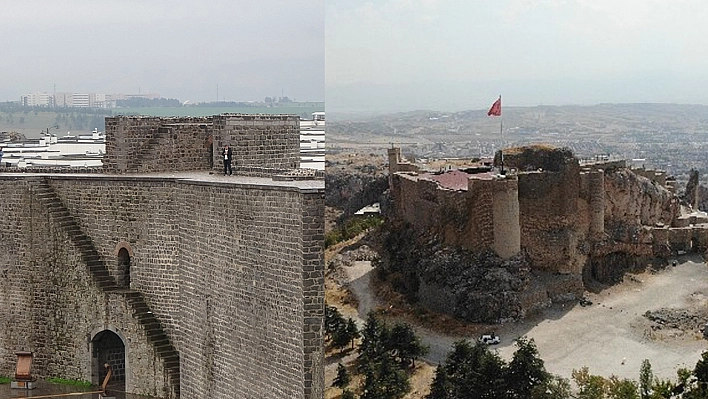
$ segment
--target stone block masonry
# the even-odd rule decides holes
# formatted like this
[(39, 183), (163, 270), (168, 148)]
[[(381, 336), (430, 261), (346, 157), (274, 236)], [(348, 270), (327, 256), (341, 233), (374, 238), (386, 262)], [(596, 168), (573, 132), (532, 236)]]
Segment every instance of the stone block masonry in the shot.
[(521, 249), (521, 244), (519, 218), (519, 209), (518, 180), (511, 178), (492, 181), (492, 187), (494, 195), (493, 203), (494, 231), (494, 249), (497, 254), (504, 259), (508, 259), (513, 256), (518, 254)]
[(237, 114), (223, 114), (209, 117), (171, 117), (119, 116), (106, 118), (106, 154), (103, 159), (105, 173), (147, 173), (204, 170), (220, 171), (223, 167), (221, 152), (223, 146), (228, 144), (233, 150), (233, 170), (240, 175), (269, 177), (277, 173), (299, 168), (300, 163), (299, 118), (293, 115)]
[(195, 170), (206, 170), (210, 168), (212, 124), (212, 117), (174, 117), (170, 118), (139, 116), (117, 116), (106, 118), (106, 153), (103, 158), (104, 170), (109, 173), (138, 173)]
[[(324, 182), (275, 182), (269, 179), (233, 177), (222, 182), (176, 177), (145, 176), (29, 174), (0, 174), (0, 224), (0, 235), (0, 374), (9, 375), (14, 367), (14, 350), (28, 350), (36, 352), (33, 373), (40, 377), (58, 376), (93, 381), (97, 375), (90, 344), (96, 333), (105, 330), (115, 331), (125, 343), (125, 387), (129, 392), (163, 397), (202, 398), (322, 398), (324, 389), (323, 356), (324, 275), (323, 256), (324, 226)], [(39, 183), (47, 182), (93, 245), (101, 261), (114, 270), (119, 248), (130, 248), (130, 286), (107, 292), (98, 288), (77, 248), (72, 246), (61, 225), (49, 219), (44, 204), (35, 197)], [(139, 291), (179, 354), (179, 391), (171, 389), (165, 368), (141, 325), (133, 315), (123, 289)]]
[(291, 115), (263, 115), (221, 114), (214, 117), (214, 164), (216, 169), (222, 165), (220, 154), (224, 145), (229, 145), (233, 151), (233, 160), (232, 164), (239, 175), (250, 175), (271, 174), (286, 170), (299, 168), (300, 160), (300, 140), (299, 117)]

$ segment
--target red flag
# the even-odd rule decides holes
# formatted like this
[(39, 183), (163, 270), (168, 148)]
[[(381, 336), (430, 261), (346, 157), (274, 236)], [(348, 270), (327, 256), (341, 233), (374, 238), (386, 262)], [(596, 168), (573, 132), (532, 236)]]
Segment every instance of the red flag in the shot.
[(498, 100), (495, 101), (491, 107), (488, 112), (488, 116), (501, 116), (501, 95)]

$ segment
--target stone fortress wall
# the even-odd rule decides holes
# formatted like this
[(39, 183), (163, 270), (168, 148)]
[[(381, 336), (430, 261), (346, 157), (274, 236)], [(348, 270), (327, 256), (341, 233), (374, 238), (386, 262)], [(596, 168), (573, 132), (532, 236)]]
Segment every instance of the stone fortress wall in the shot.
[[(528, 255), (532, 272), (560, 276), (557, 283), (563, 288), (545, 287), (554, 296), (567, 298), (582, 295), (584, 284), (593, 279), (607, 282), (620, 277), (627, 271), (653, 265), (667, 264), (667, 258), (681, 252), (704, 252), (708, 247), (708, 218), (689, 209), (682, 211), (678, 198), (666, 188), (664, 174), (652, 171), (636, 174), (620, 161), (607, 161), (581, 166), (569, 151), (555, 149), (521, 148), (505, 153), (505, 165), (514, 172), (503, 176), (497, 175), (469, 174), (467, 190), (451, 188), (439, 183), (442, 177), (433, 179), (417, 166), (402, 162), (396, 149), (389, 149), (389, 162), (395, 162), (390, 178), (393, 219), (408, 223), (418, 232), (439, 238), (443, 245), (475, 251), (492, 250), (504, 260), (523, 251)], [(520, 245), (515, 242), (520, 236)]]
[(109, 173), (141, 173), (204, 170), (222, 170), (221, 148), (228, 144), (233, 150), (232, 166), (238, 175), (269, 177), (276, 173), (299, 168), (299, 117), (290, 115), (221, 114), (207, 117), (174, 117), (170, 118), (135, 116), (118, 116), (106, 118), (106, 154), (104, 158), (104, 172)]
[(493, 194), (492, 185), (487, 185), (477, 182), (471, 184), (471, 189), (461, 192), (440, 187), (435, 181), (419, 180), (413, 175), (402, 173), (392, 175), (391, 195), (393, 202), (392, 210), (396, 218), (411, 224), (418, 231), (427, 231), (432, 234), (440, 236), (446, 244), (461, 247), (472, 250), (479, 250), (494, 246)]
[[(125, 370), (125, 391), (161, 397), (210, 398), (255, 397), (322, 398), (324, 390), (323, 338), (324, 296), (323, 240), (324, 190), (322, 182), (281, 182), (265, 179), (225, 178), (221, 180), (151, 174), (122, 175), (130, 164), (108, 151), (107, 174), (0, 174), (0, 213), (4, 228), (0, 230), (0, 339), (0, 376), (14, 373), (15, 350), (34, 351), (33, 373), (40, 377), (54, 376), (99, 382), (100, 336), (107, 331), (115, 333), (125, 345), (125, 361), (116, 366)], [(178, 126), (170, 134), (186, 132), (186, 137), (174, 137), (174, 148), (152, 149), (168, 153), (181, 146), (197, 146), (198, 150), (179, 150), (184, 154), (208, 153), (208, 157), (184, 155), (184, 165), (208, 165), (210, 154), (205, 120), (185, 122), (134, 117), (118, 117), (114, 128), (139, 136), (140, 129), (158, 130), (165, 126)], [(177, 166), (177, 162), (156, 163), (139, 161), (139, 171), (158, 171)], [(287, 117), (258, 117), (267, 129), (282, 130)], [(291, 163), (290, 143), (281, 160), (259, 169), (258, 173)], [(125, 140), (122, 154), (146, 154)]]
[(300, 167), (300, 133), (298, 117), (290, 115), (265, 115), (222, 114), (214, 117), (215, 166), (221, 165), (218, 149), (228, 144), (233, 148), (233, 164), (242, 175), (256, 175), (264, 173), (270, 175), (281, 171)]

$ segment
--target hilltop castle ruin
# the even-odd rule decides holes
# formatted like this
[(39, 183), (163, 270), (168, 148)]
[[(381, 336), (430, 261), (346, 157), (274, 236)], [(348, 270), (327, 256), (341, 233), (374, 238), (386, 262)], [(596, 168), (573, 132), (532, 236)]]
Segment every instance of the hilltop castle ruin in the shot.
[[(16, 350), (34, 351), (33, 375), (100, 382), (103, 362), (111, 362), (120, 391), (169, 398), (320, 398), (324, 391), (323, 333), (324, 299), (323, 244), (324, 184), (299, 168), (299, 121), (295, 116), (226, 114), (200, 118), (112, 117), (106, 120), (106, 154), (103, 168), (74, 170), (31, 169), (0, 174), (0, 344), (0, 375), (10, 375), (14, 370)], [(235, 177), (221, 176), (220, 148), (227, 143), (233, 148)]]
[(490, 322), (521, 317), (552, 302), (578, 299), (591, 284), (617, 282), (627, 271), (664, 266), (672, 255), (687, 252), (704, 253), (708, 247), (708, 218), (704, 213), (692, 211), (692, 204), (682, 204), (663, 172), (629, 169), (624, 161), (599, 160), (581, 165), (569, 150), (535, 146), (504, 150), (504, 164), (511, 172), (501, 176), (490, 167), (474, 166), (429, 172), (417, 165), (403, 161), (398, 148), (389, 149), (392, 228), (388, 237), (390, 251), (384, 264), (388, 271), (405, 275), (407, 293), (429, 308), (450, 313), (469, 320)]

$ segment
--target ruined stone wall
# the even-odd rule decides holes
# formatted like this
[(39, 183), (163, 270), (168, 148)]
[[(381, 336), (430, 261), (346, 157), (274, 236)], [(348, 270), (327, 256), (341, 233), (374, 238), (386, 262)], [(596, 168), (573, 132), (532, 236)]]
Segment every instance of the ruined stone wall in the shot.
[(404, 174), (397, 174), (393, 176), (393, 192), (394, 208), (397, 218), (413, 225), (415, 229), (419, 231), (430, 230), (437, 224), (436, 221), (440, 208), (438, 203), (437, 190), (438, 186), (436, 182), (430, 181), (418, 181), (416, 177), (409, 176)]
[(400, 148), (397, 147), (388, 149), (388, 163), (389, 175), (392, 175), (397, 172), (417, 172), (421, 169), (418, 166), (407, 161), (403, 161), (401, 154)]
[[(578, 215), (587, 222), (588, 237), (598, 240), (603, 238), (605, 228), (604, 224), (605, 214), (605, 198), (604, 171), (600, 170), (593, 170), (580, 173), (580, 191), (579, 195), (581, 200), (585, 201), (586, 205), (585, 211), (586, 215)], [(583, 227), (582, 231), (586, 231)]]
[(631, 225), (642, 225), (653, 226), (658, 224), (669, 225), (677, 218), (681, 206), (672, 193), (657, 183), (635, 174), (627, 169), (619, 169), (615, 171), (605, 173), (605, 222), (607, 227), (618, 224)]
[[(324, 293), (323, 240), (324, 188), (301, 189), (295, 184), (218, 184), (155, 178), (104, 175), (79, 177), (47, 176), (48, 181), (95, 246), (106, 265), (117, 262), (117, 247), (126, 246), (131, 248), (131, 288), (141, 292), (180, 354), (181, 398), (273, 397), (318, 398), (324, 390), (323, 333)], [(109, 328), (126, 336), (127, 388), (130, 392), (160, 396), (169, 391), (162, 365), (121, 294), (107, 294), (99, 290), (63, 231), (48, 222), (48, 215), (32, 197), (32, 182), (27, 178), (17, 180), (0, 176), (0, 192), (8, 200), (0, 204), (0, 222), (13, 230), (3, 229), (2, 248), (9, 256), (0, 258), (0, 295), (0, 374), (11, 375), (17, 349), (37, 352), (34, 371), (40, 377), (54, 376), (92, 380), (89, 345), (92, 333)]]
[(708, 249), (708, 229), (702, 226), (687, 226), (685, 227), (657, 227), (651, 228), (653, 252), (654, 256), (666, 258), (670, 256), (675, 256), (681, 251), (688, 253), (693, 253), (704, 254)]
[(494, 243), (493, 184), (486, 184), (482, 182), (470, 181), (468, 191), (458, 191), (441, 188), (436, 182), (427, 180), (418, 180), (414, 177), (403, 174), (397, 174), (392, 177), (392, 196), (397, 219), (411, 224), (418, 231), (440, 236), (446, 245), (457, 246), (472, 250), (491, 249)]
[(106, 152), (103, 157), (103, 162), (104, 170), (109, 173), (124, 173), (131, 167), (138, 152), (148, 139), (157, 134), (158, 129), (161, 125), (159, 118), (151, 117), (138, 117), (116, 116), (114, 117), (105, 117), (106, 142), (105, 144)]
[(214, 116), (214, 169), (223, 170), (223, 161), (220, 154), (223, 146), (228, 144), (232, 148), (233, 154), (232, 166), (237, 174), (255, 176), (269, 176), (276, 172), (290, 169), (299, 168), (300, 160), (299, 117), (291, 115), (260, 115), (238, 114), (224, 114)]
[[(23, 254), (31, 247), (32, 208), (31, 203), (31, 197), (27, 182), (23, 180), (3, 179), (0, 185), (0, 217), (3, 227), (0, 231), (0, 295), (0, 375), (8, 376), (14, 373), (13, 365), (16, 358), (14, 351), (30, 349), (33, 335), (32, 328), (32, 314), (26, 309), (32, 309), (33, 297), (31, 289), (33, 277), (31, 273), (22, 273), (24, 258)], [(46, 358), (41, 360), (46, 363)]]
[[(679, 201), (667, 190), (658, 183), (625, 168), (606, 170), (604, 174), (604, 227), (603, 236), (592, 245), (584, 274), (585, 279), (591, 278), (606, 283), (620, 282), (625, 272), (642, 270), (648, 265), (660, 266), (666, 262), (666, 257), (692, 246), (692, 229), (666, 228), (676, 221), (679, 211)], [(699, 236), (695, 242), (701, 241)]]
[(666, 187), (666, 172), (652, 169), (647, 169), (643, 168), (638, 168), (632, 169), (632, 172), (636, 174), (647, 178), (657, 183), (662, 186)]
[(518, 175), (521, 235), (521, 245), (530, 255), (534, 269), (574, 274), (580, 274), (581, 271), (575, 261), (578, 238), (576, 229), (578, 208), (577, 199), (579, 195), (579, 171), (575, 168), (570, 168), (565, 172), (533, 172)]
[(305, 377), (304, 382), (304, 398), (309, 399), (316, 399), (323, 398), (325, 390), (324, 371), (324, 304), (325, 298), (324, 285), (324, 193), (320, 190), (314, 190), (304, 194), (301, 208), (302, 220), (302, 274), (304, 301), (303, 348)]
[(190, 121), (189, 123), (166, 124), (163, 128), (165, 133), (158, 137), (158, 144), (150, 152), (148, 157), (143, 159), (141, 163), (145, 172), (157, 171), (176, 171), (207, 170), (212, 168), (212, 126), (202, 121), (195, 123)]

